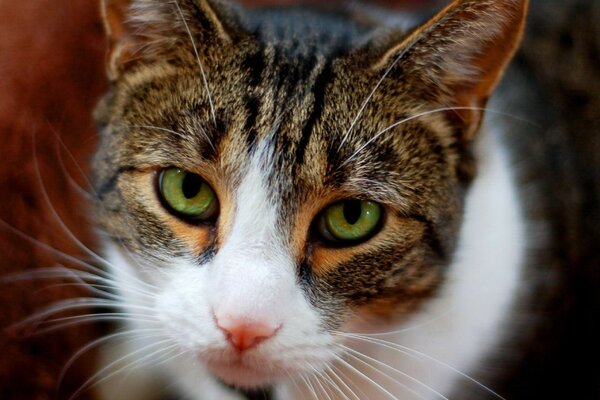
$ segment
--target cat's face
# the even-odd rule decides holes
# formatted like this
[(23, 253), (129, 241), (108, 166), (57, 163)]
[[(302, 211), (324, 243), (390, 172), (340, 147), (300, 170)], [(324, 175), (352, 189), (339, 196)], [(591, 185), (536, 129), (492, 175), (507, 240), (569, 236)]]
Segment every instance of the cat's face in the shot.
[[(338, 356), (342, 330), (357, 321), (401, 318), (432, 296), (443, 281), (444, 270), (451, 258), (460, 224), (463, 194), (474, 171), (469, 146), (486, 100), (518, 41), (524, 1), (459, 1), (423, 28), (409, 34), (359, 25), (348, 17), (291, 11), (285, 16), (266, 13), (240, 17), (238, 12), (201, 0), (181, 0), (177, 3), (142, 0), (133, 2), (135, 13), (117, 1), (107, 5), (106, 19), (111, 37), (111, 89), (98, 112), (103, 140), (95, 160), (98, 217), (110, 238), (114, 273), (122, 283), (121, 292), (128, 300), (123, 308), (138, 316), (135, 326), (160, 330), (159, 340), (184, 352), (176, 362), (188, 369), (207, 367), (228, 384), (252, 387), (323, 368)], [(308, 18), (317, 22), (314, 28), (291, 25)], [(122, 22), (135, 15), (133, 28)]]

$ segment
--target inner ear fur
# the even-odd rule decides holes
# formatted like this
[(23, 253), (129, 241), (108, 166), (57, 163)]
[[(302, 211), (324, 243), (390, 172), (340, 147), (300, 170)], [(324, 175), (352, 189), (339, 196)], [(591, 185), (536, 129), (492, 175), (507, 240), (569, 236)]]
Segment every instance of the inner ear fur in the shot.
[(128, 19), (132, 11), (132, 0), (101, 0), (101, 8), (103, 21), (107, 38), (107, 72), (111, 80), (117, 78), (125, 65), (129, 63), (134, 57), (137, 40), (133, 29)]
[(480, 109), (485, 107), (486, 103), (519, 45), (523, 33), (529, 0), (456, 0), (438, 14), (399, 43), (392, 44), (384, 54), (374, 65), (376, 69), (401, 71), (402, 77), (417, 96), (421, 96), (433, 102), (435, 107), (453, 107), (457, 109), (447, 113), (450, 122), (460, 133), (459, 140), (468, 141), (473, 137), (481, 124), (483, 113)]
[(163, 58), (169, 55), (176, 47), (178, 40), (190, 47), (190, 51), (194, 51), (190, 37), (192, 36), (198, 51), (205, 47), (230, 40), (238, 26), (230, 17), (231, 12), (216, 0), (101, 0), (102, 15), (108, 42), (107, 71), (110, 79), (115, 80), (124, 72), (140, 62)]

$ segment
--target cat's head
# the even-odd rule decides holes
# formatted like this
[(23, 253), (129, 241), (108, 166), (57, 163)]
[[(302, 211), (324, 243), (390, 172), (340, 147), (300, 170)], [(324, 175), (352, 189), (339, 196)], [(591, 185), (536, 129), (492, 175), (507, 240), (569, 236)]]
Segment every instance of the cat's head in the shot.
[(521, 38), (526, 0), (457, 0), (426, 24), (408, 33), (343, 14), (298, 9), (250, 11), (209, 0), (105, 0), (104, 11), (110, 46), (108, 67), (111, 86), (97, 113), (103, 139), (94, 162), (98, 219), (111, 240), (112, 261), (126, 309), (136, 316), (137, 326), (160, 329), (165, 348), (186, 351), (176, 362), (191, 371), (203, 364), (224, 381), (238, 386), (256, 386), (322, 368), (337, 357), (340, 332), (359, 318), (365, 321), (400, 318), (436, 294), (452, 256), (461, 219), (463, 196), (476, 170), (470, 146), (482, 119), (482, 110)]

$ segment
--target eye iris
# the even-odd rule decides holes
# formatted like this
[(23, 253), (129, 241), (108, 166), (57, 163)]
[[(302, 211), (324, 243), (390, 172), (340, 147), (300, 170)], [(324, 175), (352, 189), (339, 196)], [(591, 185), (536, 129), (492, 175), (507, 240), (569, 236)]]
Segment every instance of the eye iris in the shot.
[(370, 201), (349, 200), (329, 207), (323, 215), (322, 220), (317, 226), (323, 238), (335, 242), (354, 242), (367, 239), (374, 231), (377, 227), (381, 218), (381, 206), (377, 203)]
[(162, 171), (159, 178), (160, 193), (164, 200), (173, 211), (184, 215), (200, 219), (207, 219), (213, 216), (217, 209), (216, 202), (216, 196), (212, 190), (201, 177), (195, 174), (189, 173), (176, 168), (173, 168)]

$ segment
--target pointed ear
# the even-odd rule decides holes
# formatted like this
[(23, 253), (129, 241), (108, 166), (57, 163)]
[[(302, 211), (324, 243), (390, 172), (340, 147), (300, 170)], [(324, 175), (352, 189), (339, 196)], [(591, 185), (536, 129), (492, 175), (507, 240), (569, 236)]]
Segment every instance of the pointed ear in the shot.
[(215, 0), (101, 0), (103, 19), (108, 41), (108, 49), (107, 66), (109, 78), (114, 81), (125, 71), (140, 62), (148, 62), (173, 55), (177, 49), (183, 48), (191, 52), (201, 51), (202, 48), (224, 41), (230, 41), (238, 27), (232, 15), (233, 11), (229, 8), (222, 7), (218, 9), (213, 4)]
[(525, 22), (528, 0), (456, 0), (424, 25), (411, 34), (400, 43), (390, 47), (374, 66), (391, 73), (398, 70), (412, 92), (424, 99), (431, 101), (438, 107), (454, 107), (457, 109), (447, 113), (450, 123), (460, 132), (461, 140), (466, 141), (472, 138), (481, 124), (483, 112), (471, 108), (482, 109), (486, 103), (519, 45)]
[(110, 79), (113, 80), (119, 76), (122, 69), (127, 64), (134, 58), (135, 50), (137, 46), (137, 39), (132, 26), (127, 20), (130, 17), (132, 0), (102, 0), (101, 4), (103, 20), (107, 37), (108, 50), (107, 57), (107, 72)]

